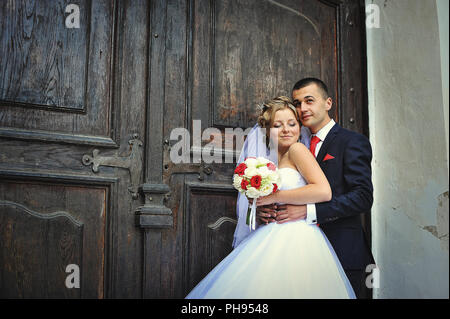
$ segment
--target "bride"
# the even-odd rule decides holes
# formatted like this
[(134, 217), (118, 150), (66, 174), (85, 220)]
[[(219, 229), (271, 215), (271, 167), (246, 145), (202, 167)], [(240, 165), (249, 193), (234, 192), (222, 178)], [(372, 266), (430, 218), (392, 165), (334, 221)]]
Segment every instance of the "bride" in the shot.
[[(245, 215), (248, 202), (244, 195), (239, 197), (238, 202), (239, 221), (235, 234), (235, 249), (225, 258), (187, 295), (188, 299), (208, 298), (212, 299), (225, 298), (229, 299), (296, 298), (320, 299), (355, 298), (355, 294), (329, 241), (317, 225), (309, 225), (303, 219), (280, 224), (275, 223), (263, 224), (250, 233), (245, 222)], [(300, 124), (296, 110), (287, 97), (278, 97), (264, 104), (258, 123), (260, 127), (264, 128), (277, 143), (278, 147), (274, 158), (267, 157), (277, 163), (282, 184), (278, 192), (257, 200), (257, 205), (264, 205), (272, 203), (283, 203), (302, 204), (323, 202), (331, 200), (331, 189), (326, 178), (312, 154), (303, 144), (297, 142), (300, 135)], [(256, 151), (259, 157), (264, 152)], [(264, 147), (265, 154), (269, 148)], [(251, 132), (246, 140), (250, 140)]]

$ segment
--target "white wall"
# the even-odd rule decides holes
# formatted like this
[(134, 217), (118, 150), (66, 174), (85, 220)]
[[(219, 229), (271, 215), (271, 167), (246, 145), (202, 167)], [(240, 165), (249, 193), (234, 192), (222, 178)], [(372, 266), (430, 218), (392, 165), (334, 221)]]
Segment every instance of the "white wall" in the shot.
[[(447, 1), (425, 0), (366, 0), (366, 4), (378, 4), (380, 11), (380, 28), (367, 28), (369, 108), (369, 126), (374, 155), (373, 163), (374, 203), (372, 214), (373, 253), (380, 270), (380, 287), (374, 290), (374, 298), (449, 298), (448, 203), (448, 84), (443, 83), (442, 76), (448, 78), (448, 29), (440, 29), (437, 6), (441, 7)], [(446, 46), (447, 56), (441, 59), (441, 46)], [(445, 67), (445, 59), (447, 64), (443, 74), (440, 69)], [(448, 8), (445, 14), (448, 22)], [(447, 97), (447, 107), (443, 100)]]
[(443, 101), (445, 124), (447, 147), (447, 168), (449, 168), (449, 100), (449, 0), (436, 0), (437, 6), (439, 29), (440, 46), (441, 64), (442, 85), (443, 95)]

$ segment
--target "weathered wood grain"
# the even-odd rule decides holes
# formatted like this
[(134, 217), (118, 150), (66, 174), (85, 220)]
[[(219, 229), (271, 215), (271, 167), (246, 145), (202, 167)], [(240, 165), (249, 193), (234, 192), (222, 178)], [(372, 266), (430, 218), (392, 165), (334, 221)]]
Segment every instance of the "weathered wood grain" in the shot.
[(68, 15), (65, 10), (68, 3), (61, 1), (10, 1), (0, 2), (0, 20), (2, 32), (0, 36), (0, 133), (3, 127), (43, 131), (49, 134), (56, 132), (97, 136), (111, 136), (112, 107), (111, 103), (113, 51), (114, 42), (113, 33), (115, 1), (82, 1), (77, 3), (80, 10), (80, 29), (66, 29), (65, 19)]
[[(1, 277), (7, 279), (1, 283), (0, 294), (6, 298), (102, 298), (104, 291), (103, 283), (104, 277), (105, 242), (107, 225), (106, 206), (107, 189), (100, 187), (67, 186), (40, 182), (20, 182), (4, 179), (0, 184), (0, 220), (1, 233), (0, 247), (2, 258)], [(79, 266), (81, 274), (81, 289), (68, 289), (64, 283), (68, 275), (65, 271), (68, 264), (75, 264)]]

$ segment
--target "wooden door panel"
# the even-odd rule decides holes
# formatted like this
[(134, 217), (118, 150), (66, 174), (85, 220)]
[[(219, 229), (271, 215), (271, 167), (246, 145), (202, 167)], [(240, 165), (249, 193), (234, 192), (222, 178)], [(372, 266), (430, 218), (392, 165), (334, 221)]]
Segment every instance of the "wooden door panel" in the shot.
[[(0, 253), (2, 258), (1, 277), (5, 279), (0, 286), (0, 296), (7, 298), (102, 298), (104, 292), (105, 270), (104, 271), (107, 221), (107, 205), (108, 189), (103, 187), (74, 186), (39, 182), (5, 180), (0, 183)], [(68, 289), (65, 284), (66, 278), (69, 274), (65, 272), (68, 264), (76, 264), (80, 270), (80, 289)]]
[(206, 183), (205, 184), (188, 182), (185, 188), (185, 193), (187, 197), (184, 226), (185, 240), (185, 245), (184, 285), (186, 294), (214, 267), (225, 257), (231, 252), (234, 232), (236, 224), (236, 218), (235, 209), (237, 193), (231, 185), (221, 185)]
[[(80, 20), (82, 29), (66, 29), (62, 23), (64, 15), (65, 1), (58, 1), (54, 3), (38, 1), (33, 1), (22, 4), (16, 1), (4, 1), (2, 7), (2, 28), (5, 32), (0, 37), (3, 51), (7, 51), (0, 63), (0, 67), (3, 71), (1, 100), (16, 103), (22, 103), (37, 107), (64, 108), (74, 111), (83, 111), (85, 107), (86, 68), (80, 68), (79, 65), (88, 65), (88, 46), (86, 25), (88, 9), (86, 5), (89, 1), (81, 1), (79, 5), (80, 11), (83, 15)], [(21, 30), (22, 33), (14, 32), (12, 38), (9, 30)]]
[(65, 285), (66, 275), (65, 270), (68, 264), (81, 265), (82, 257), (81, 245), (82, 241), (82, 224), (74, 219), (66, 212), (57, 212), (49, 214), (41, 214), (15, 202), (0, 201), (0, 226), (1, 242), (0, 246), (2, 265), (2, 287), (0, 294), (1, 298), (55, 298), (59, 297), (72, 298), (80, 297), (80, 289), (67, 289)]
[[(301, 78), (311, 76), (322, 78), (329, 84), (332, 97), (337, 102), (337, 79), (338, 61), (336, 48), (337, 38), (337, 15), (336, 8), (314, 0), (298, 1), (243, 1), (239, 0), (213, 1), (197, 0), (194, 6), (195, 13), (191, 31), (193, 48), (191, 54), (193, 79), (192, 84), (192, 118), (202, 120), (203, 127), (250, 127), (256, 122), (257, 114), (256, 104), (282, 94), (289, 96), (293, 84)], [(337, 115), (337, 103), (330, 113)]]
[(78, 142), (72, 135), (78, 135), (78, 140), (83, 140), (80, 135), (85, 135), (105, 138), (94, 141), (84, 138), (85, 143), (93, 142), (110, 146), (116, 145), (112, 139), (112, 129), (111, 94), (114, 39), (113, 35), (115, 1), (88, 1), (78, 1), (80, 16), (80, 28), (67, 28), (65, 24), (67, 2), (63, 1), (2, 1), (0, 5), (0, 23), (3, 31), (0, 36), (0, 47), (2, 59), (0, 61), (0, 136), (25, 138), (34, 133), (36, 139)]

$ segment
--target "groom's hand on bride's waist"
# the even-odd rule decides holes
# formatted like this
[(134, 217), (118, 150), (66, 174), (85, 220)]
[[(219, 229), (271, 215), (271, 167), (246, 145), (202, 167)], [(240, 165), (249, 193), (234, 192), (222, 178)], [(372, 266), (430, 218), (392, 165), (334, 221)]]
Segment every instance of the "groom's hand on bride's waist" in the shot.
[(257, 209), (257, 217), (260, 223), (267, 224), (275, 221), (276, 215), (276, 210), (278, 206), (279, 205), (273, 204), (269, 204), (271, 205), (262, 206), (258, 206)]
[(306, 219), (307, 214), (307, 210), (306, 205), (300, 205), (280, 204), (282, 205), (274, 204), (263, 206), (257, 206), (257, 217), (260, 223), (268, 224), (275, 221), (280, 224), (291, 221)]
[(281, 224), (286, 222), (298, 220), (302, 219), (306, 219), (307, 214), (307, 210), (306, 205), (295, 205), (286, 204), (282, 205), (278, 205), (276, 211), (276, 219), (277, 223)]

